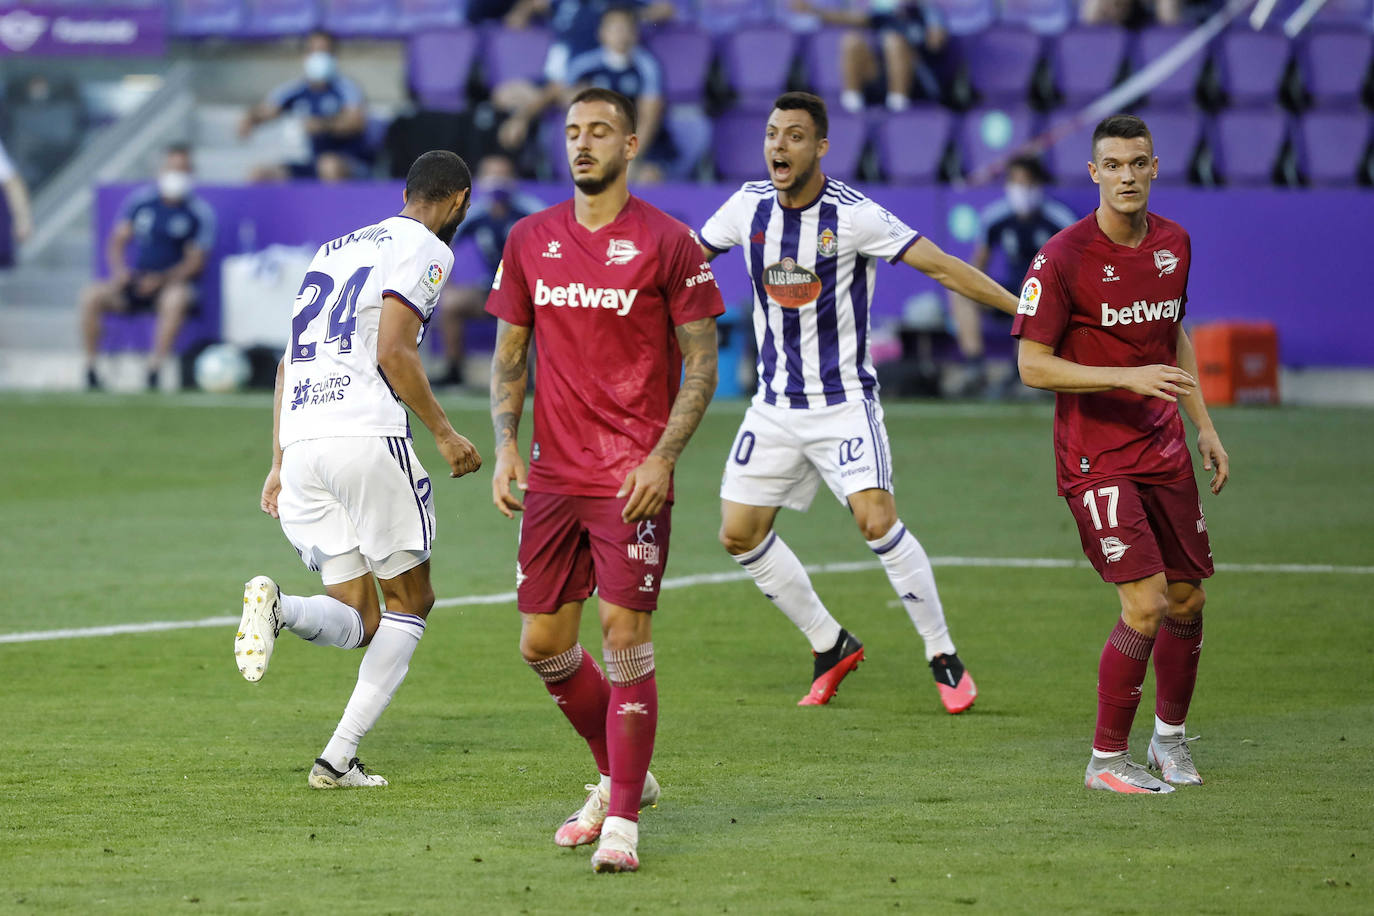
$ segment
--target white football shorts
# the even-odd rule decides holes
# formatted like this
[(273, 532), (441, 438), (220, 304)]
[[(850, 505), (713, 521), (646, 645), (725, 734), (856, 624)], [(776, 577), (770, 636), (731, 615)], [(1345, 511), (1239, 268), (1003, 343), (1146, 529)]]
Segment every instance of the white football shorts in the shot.
[(870, 400), (856, 400), (820, 408), (796, 409), (752, 403), (744, 417), (725, 465), (720, 492), (721, 499), (752, 506), (781, 507), (807, 511), (822, 479), (842, 504), (846, 504), (848, 495), (867, 489), (893, 490), (891, 452), (880, 403)]
[(285, 448), (281, 473), (282, 487), (278, 503), (281, 527), (307, 567), (320, 572), (326, 585), (347, 581), (371, 571), (384, 580), (396, 577), (428, 559), (436, 530), (431, 481), (406, 437), (334, 437), (299, 441)]

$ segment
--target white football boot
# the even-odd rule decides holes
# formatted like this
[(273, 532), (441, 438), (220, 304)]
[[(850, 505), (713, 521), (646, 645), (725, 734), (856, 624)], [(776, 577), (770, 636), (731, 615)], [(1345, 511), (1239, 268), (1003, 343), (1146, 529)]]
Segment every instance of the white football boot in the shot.
[[(603, 789), (599, 784), (586, 784), (589, 795), (583, 806), (566, 820), (556, 831), (555, 842), (558, 846), (573, 847), (595, 842), (601, 834), (603, 824), (606, 819), (609, 805), (609, 787)], [(641, 799), (641, 807), (655, 807), (661, 795), (660, 786), (652, 773), (647, 773)]]
[(317, 758), (308, 776), (308, 785), (315, 789), (366, 788), (388, 786), (388, 782), (384, 777), (366, 772), (364, 765), (355, 757), (350, 760), (347, 771), (340, 772), (322, 758)]
[(242, 616), (234, 642), (234, 653), (238, 669), (246, 680), (257, 683), (263, 676), (271, 657), (276, 637), (283, 627), (280, 604), (280, 590), (273, 580), (265, 576), (256, 576), (245, 585)]

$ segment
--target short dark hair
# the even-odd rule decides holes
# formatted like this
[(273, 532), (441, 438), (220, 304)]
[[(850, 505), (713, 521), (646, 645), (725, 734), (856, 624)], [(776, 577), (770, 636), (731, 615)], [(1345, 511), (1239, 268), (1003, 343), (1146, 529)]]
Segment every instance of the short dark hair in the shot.
[(337, 37), (331, 32), (322, 28), (312, 28), (304, 37), (304, 41), (308, 43), (311, 39), (318, 38), (322, 38), (327, 44), (331, 52), (337, 50), (338, 44)]
[(778, 110), (803, 110), (808, 113), (816, 126), (818, 139), (828, 138), (828, 116), (825, 102), (819, 97), (811, 93), (798, 91), (792, 91), (781, 94), (775, 101), (773, 107)]
[(434, 202), (443, 201), (455, 194), (471, 187), (471, 176), (467, 165), (461, 157), (448, 150), (431, 150), (418, 157), (408, 171), (405, 188), (407, 199)]
[(192, 147), (188, 142), (182, 141), (178, 141), (167, 144), (164, 149), (164, 157), (169, 157), (175, 155), (183, 155), (190, 158), (192, 154)]
[(1008, 174), (1013, 169), (1021, 169), (1027, 172), (1034, 183), (1043, 185), (1048, 183), (1048, 174), (1044, 166), (1038, 157), (1031, 155), (1020, 155), (1013, 158), (1008, 164), (1007, 168)]
[(569, 104), (569, 108), (583, 102), (602, 102), (607, 103), (615, 107), (624, 120), (630, 134), (634, 134), (637, 129), (637, 114), (634, 102), (626, 96), (609, 89), (598, 87), (589, 87), (581, 90), (574, 95)]
[(1109, 138), (1134, 139), (1143, 137), (1149, 140), (1153, 149), (1152, 136), (1145, 122), (1137, 116), (1128, 114), (1115, 114), (1104, 119), (1098, 124), (1093, 132), (1091, 154), (1094, 161), (1096, 157), (1096, 146), (1100, 139)]

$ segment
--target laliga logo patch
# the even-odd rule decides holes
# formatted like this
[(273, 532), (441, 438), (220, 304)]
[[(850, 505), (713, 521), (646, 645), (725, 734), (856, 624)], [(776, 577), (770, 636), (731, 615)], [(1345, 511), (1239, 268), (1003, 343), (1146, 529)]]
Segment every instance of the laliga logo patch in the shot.
[(1108, 562), (1117, 562), (1124, 556), (1125, 552), (1129, 549), (1130, 545), (1126, 544), (1113, 535), (1112, 537), (1100, 538), (1100, 546), (1105, 557)]
[(1180, 259), (1167, 249), (1162, 249), (1154, 252), (1153, 254), (1155, 266), (1159, 271), (1159, 277), (1174, 273)]
[(780, 306), (786, 308), (799, 308), (818, 299), (822, 284), (819, 277), (809, 269), (799, 264), (792, 258), (788, 257), (764, 269), (764, 287), (770, 299)]
[(817, 246), (818, 253), (822, 256), (827, 257), (834, 257), (838, 251), (838, 243), (835, 234), (831, 229), (827, 228), (819, 235)]
[(1042, 291), (1040, 281), (1035, 277), (1029, 277), (1024, 284), (1018, 304), (1017, 313), (1033, 317), (1036, 313), (1039, 299)]

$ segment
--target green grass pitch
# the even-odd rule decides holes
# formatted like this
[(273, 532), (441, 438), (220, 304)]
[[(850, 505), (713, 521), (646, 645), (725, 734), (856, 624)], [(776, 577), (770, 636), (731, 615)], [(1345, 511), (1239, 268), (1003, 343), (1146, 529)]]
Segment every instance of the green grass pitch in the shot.
[[(1374, 911), (1374, 501), (1374, 413), (1286, 408), (1214, 412), (1235, 473), (1225, 494), (1205, 499), (1216, 560), (1231, 567), (1210, 580), (1206, 646), (1189, 728), (1206, 785), (1157, 798), (1118, 797), (1081, 788), (1094, 711), (1096, 658), (1117, 612), (1114, 594), (1087, 568), (936, 567), (953, 634), (982, 691), (976, 708), (959, 718), (943, 713), (913, 630), (878, 567), (813, 577), (835, 615), (865, 640), (870, 656), (828, 708), (798, 709), (811, 666), (804, 639), (744, 580), (666, 590), (654, 629), (663, 712), (653, 769), (665, 788), (659, 808), (643, 813), (640, 874), (597, 877), (588, 866), (589, 849), (559, 850), (550, 839), (594, 775), (588, 753), (519, 658), (512, 603), (436, 608), (405, 685), (361, 752), (393, 785), (373, 792), (309, 792), (304, 777), (352, 691), (359, 656), (282, 637), (263, 683), (244, 683), (231, 660), (232, 626), (1, 645), (3, 771), (0, 775), (0, 912), (157, 913), (705, 913), (1044, 912), (1353, 913)], [(268, 459), (269, 405), (264, 398), (1, 397), (0, 550), (8, 580), (0, 633), (237, 615), (242, 581), (270, 573), (290, 592), (316, 593), (318, 584), (255, 502)], [(1081, 559), (1068, 511), (1054, 494), (1047, 407), (890, 404), (900, 514), (934, 557)], [(435, 479), (441, 523), (433, 570), (441, 599), (511, 590), (516, 527), (490, 508), (488, 470), (466, 480)], [(669, 576), (736, 571), (716, 542), (718, 476), (743, 404), (717, 403), (680, 466)], [(778, 528), (807, 564), (873, 560), (845, 513), (823, 490), (810, 514), (783, 513)], [(490, 457), (489, 421), (477, 400), (450, 402), (455, 423)], [(1149, 735), (1152, 677), (1132, 740), (1139, 760)], [(431, 473), (441, 466), (423, 430), (416, 445)], [(1278, 564), (1334, 564), (1338, 571), (1279, 571)], [(583, 641), (600, 647), (590, 613)]]

